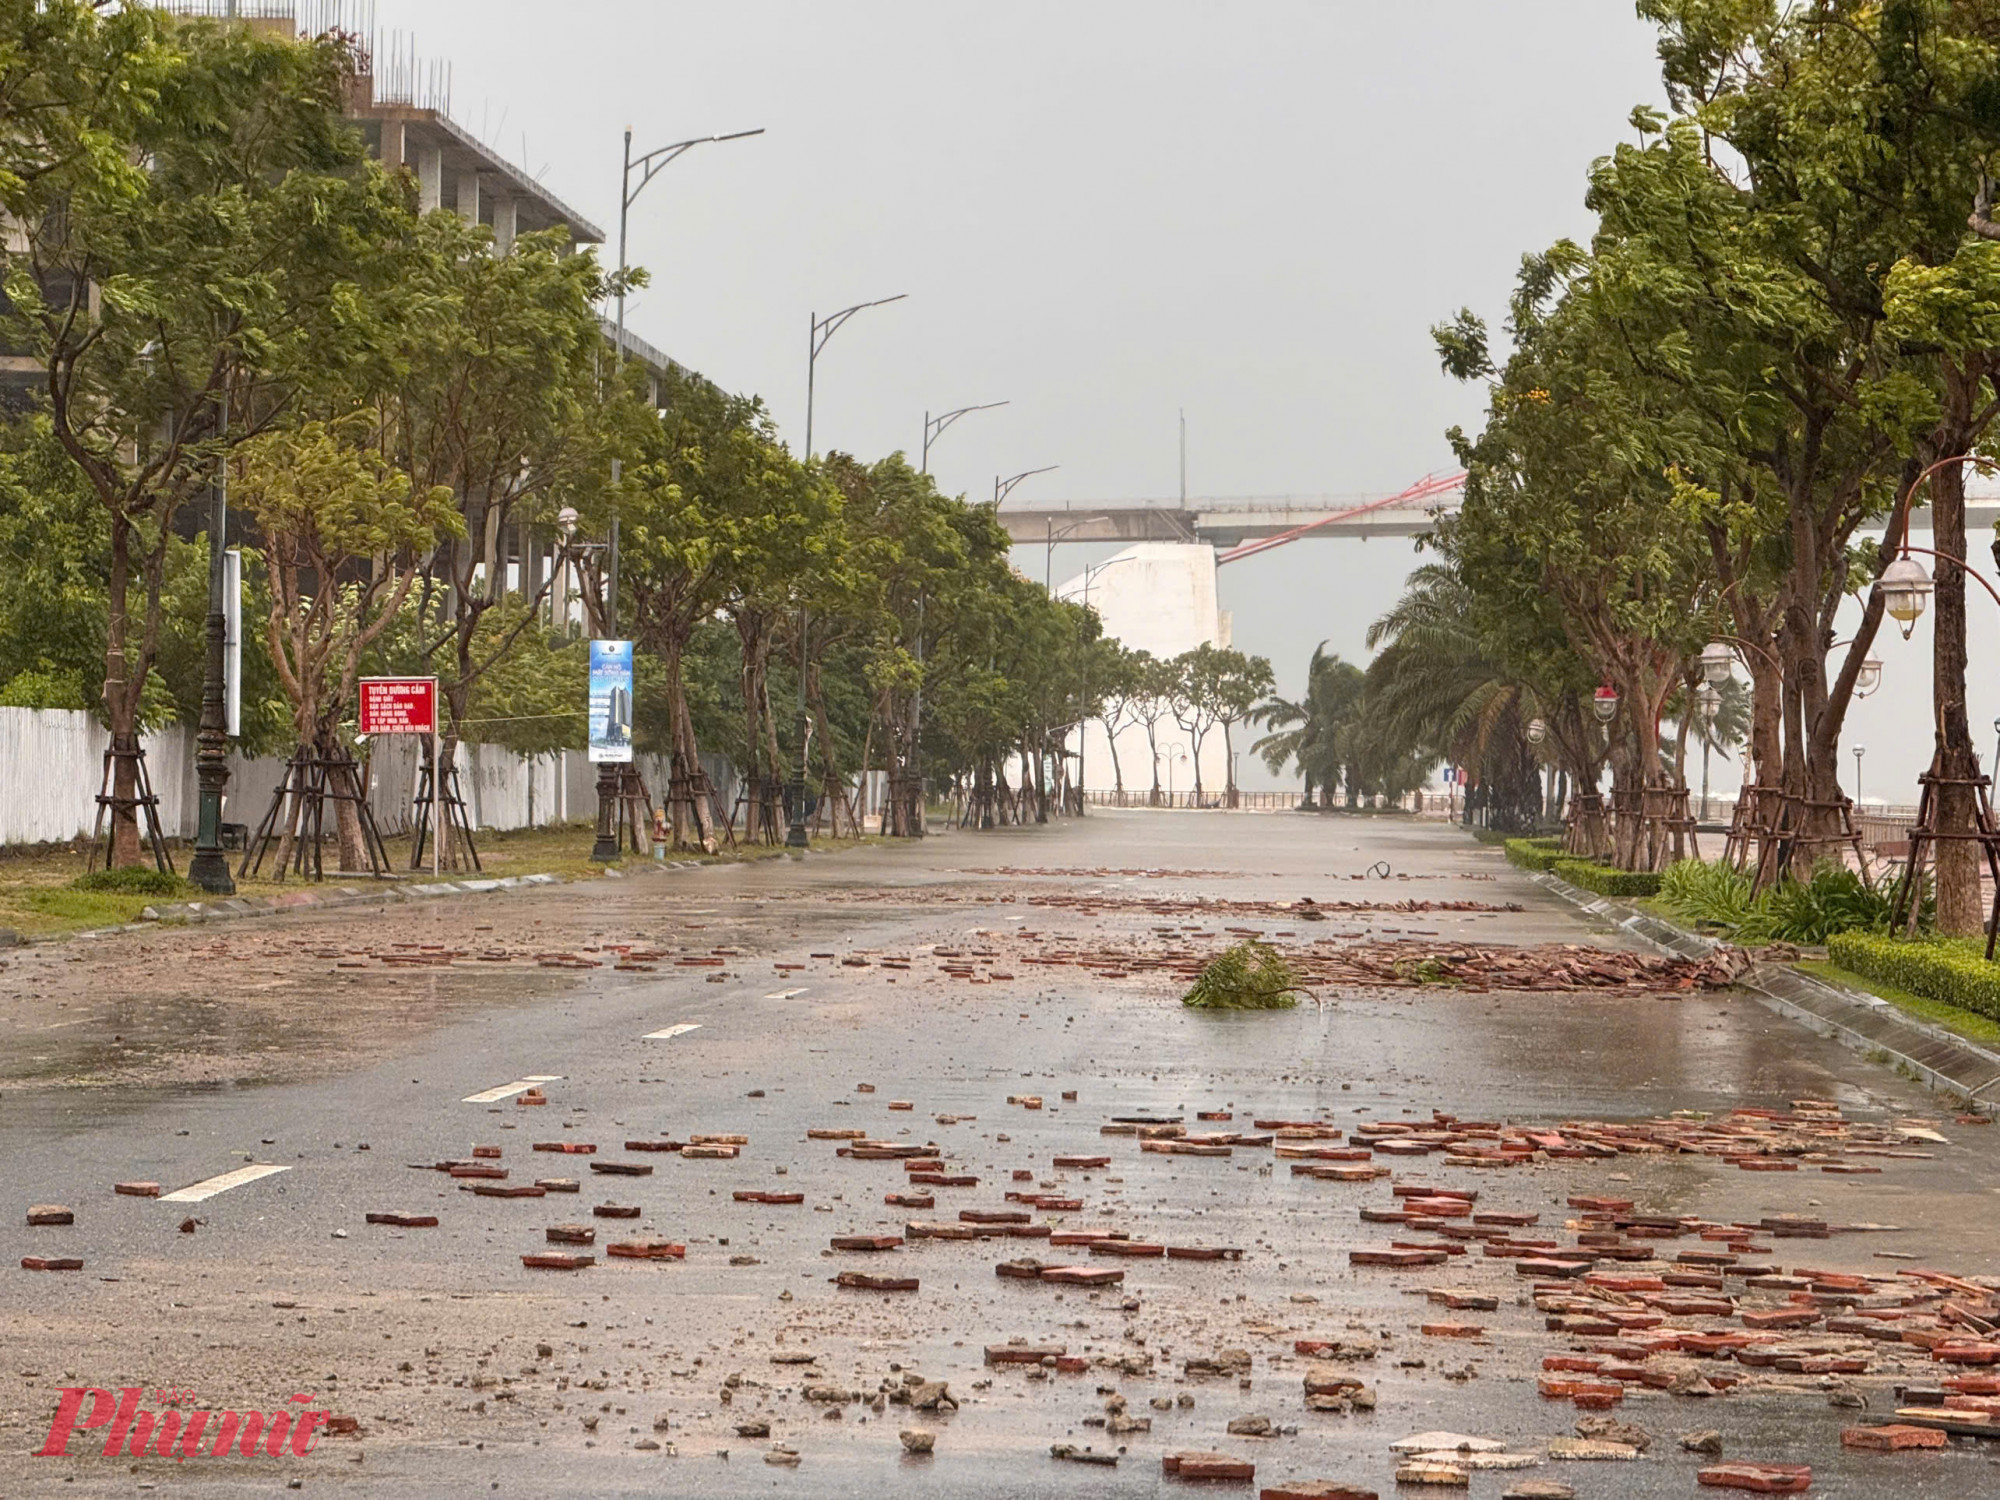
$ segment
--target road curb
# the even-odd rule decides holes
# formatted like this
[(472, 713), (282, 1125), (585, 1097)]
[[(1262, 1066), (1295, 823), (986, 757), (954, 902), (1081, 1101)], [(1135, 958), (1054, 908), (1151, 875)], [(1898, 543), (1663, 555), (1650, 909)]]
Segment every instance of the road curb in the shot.
[(297, 912), (318, 912), (386, 902), (410, 902), (519, 889), (543, 888), (576, 883), (585, 878), (628, 879), (639, 873), (704, 868), (702, 861), (651, 862), (628, 871), (607, 868), (599, 877), (566, 877), (545, 873), (490, 878), (482, 877), (425, 882), (408, 881), (371, 888), (343, 886), (283, 893), (274, 896), (226, 898), (218, 901), (173, 903), (142, 908), (140, 919), (130, 923), (32, 938), (27, 941), (35, 945), (156, 931), (164, 927), (272, 917)]
[[(561, 876), (545, 873), (506, 877), (458, 879), (429, 882), (404, 881), (375, 888), (344, 886), (284, 893), (263, 897), (231, 897), (219, 901), (176, 903), (142, 908), (140, 919), (130, 923), (27, 938), (19, 946), (38, 945), (153, 931), (162, 927), (268, 917), (299, 911), (318, 912), (381, 902), (426, 900), (499, 891), (573, 884), (586, 879), (626, 879), (675, 871), (710, 868), (717, 862), (684, 859), (638, 861), (629, 868), (605, 867), (597, 877)], [(798, 860), (806, 856), (787, 850), (780, 857)]]
[[(1755, 962), (1738, 980), (1738, 985), (1778, 1014), (1890, 1066), (1937, 1092), (1956, 1094), (1986, 1112), (2000, 1106), (2000, 1055), (1945, 1029), (1913, 1018), (1880, 997), (1835, 985), (1782, 963)], [(1689, 931), (1663, 919), (1572, 885), (1545, 871), (1530, 878), (1584, 913), (1605, 920), (1661, 951), (1687, 958), (1704, 958), (1722, 945), (1718, 940)]]

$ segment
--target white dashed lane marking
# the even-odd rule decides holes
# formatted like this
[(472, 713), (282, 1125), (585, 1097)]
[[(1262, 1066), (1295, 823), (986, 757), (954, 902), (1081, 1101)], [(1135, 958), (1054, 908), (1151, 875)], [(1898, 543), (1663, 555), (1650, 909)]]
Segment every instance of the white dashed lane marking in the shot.
[(533, 1075), (508, 1084), (466, 1096), (461, 1102), (479, 1104), (488, 1104), (498, 1102), (529, 1090), (547, 1082), (559, 1081), (563, 1075)]
[(656, 1040), (670, 1039), (701, 1028), (699, 1023), (680, 1023), (645, 1035), (643, 1039)]
[(770, 1000), (787, 1000), (806, 993), (805, 987), (785, 989), (767, 994), (764, 998)]
[(160, 1202), (190, 1203), (201, 1202), (227, 1191), (290, 1169), (286, 1166), (270, 1164), (251, 1164), (199, 1182), (161, 1196)]

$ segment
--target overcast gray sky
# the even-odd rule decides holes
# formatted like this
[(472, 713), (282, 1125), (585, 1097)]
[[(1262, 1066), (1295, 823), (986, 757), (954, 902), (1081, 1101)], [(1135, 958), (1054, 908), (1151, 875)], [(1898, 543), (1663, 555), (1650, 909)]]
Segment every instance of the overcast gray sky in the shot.
[[(765, 126), (762, 138), (696, 149), (655, 179), (633, 210), (630, 253), (655, 279), (627, 308), (634, 331), (729, 388), (761, 394), (794, 447), (802, 445), (808, 317), (903, 291), (909, 300), (856, 316), (822, 356), (814, 442), (871, 457), (919, 445), (923, 411), (1006, 398), (1011, 406), (965, 418), (934, 452), (933, 470), (949, 490), (990, 495), (994, 474), (1060, 464), (1017, 492), (1022, 501), (1167, 497), (1177, 488), (1176, 411), (1189, 417), (1189, 492), (1200, 496), (1389, 492), (1451, 462), (1443, 430), (1477, 420), (1482, 395), (1439, 374), (1426, 329), (1464, 304), (1497, 318), (1522, 252), (1589, 229), (1581, 198), (1589, 162), (1626, 137), (1631, 107), (1660, 99), (1652, 37), (1624, 0), (1061, 0), (973, 4), (947, 0), (376, 0), (379, 27), (414, 32), (421, 53), (453, 61), (454, 115), (615, 236), (621, 131), (631, 125), (637, 150), (692, 136)], [(1242, 647), (1270, 656), (1292, 691), (1317, 640), (1360, 660), (1365, 625), (1392, 601), (1411, 557), (1404, 543), (1305, 542), (1224, 570), (1221, 587)]]

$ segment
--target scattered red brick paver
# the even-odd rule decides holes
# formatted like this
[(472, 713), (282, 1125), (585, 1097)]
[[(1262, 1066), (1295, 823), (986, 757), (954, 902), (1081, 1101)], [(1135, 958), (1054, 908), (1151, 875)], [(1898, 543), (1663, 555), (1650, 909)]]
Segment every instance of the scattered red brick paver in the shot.
[(1017, 1364), (1038, 1364), (1044, 1359), (1055, 1359), (1067, 1355), (1066, 1345), (1033, 1345), (1023, 1344), (984, 1345), (983, 1355), (985, 1363), (992, 1365)]
[(1940, 1429), (1901, 1424), (1846, 1428), (1841, 1435), (1842, 1445), (1849, 1448), (1891, 1451), (1918, 1449), (1940, 1449), (1948, 1446), (1948, 1435)]
[(631, 1241), (613, 1242), (606, 1245), (606, 1253), (612, 1257), (626, 1259), (664, 1259), (685, 1260), (686, 1245), (661, 1238), (643, 1238)]
[(1761, 1493), (1802, 1493), (1810, 1487), (1812, 1472), (1810, 1466), (1803, 1466), (1751, 1463), (1733, 1463), (1702, 1468), (1697, 1471), (1698, 1484), (1709, 1487), (1741, 1489)]
[(1050, 1266), (1038, 1268), (1038, 1280), (1064, 1285), (1097, 1286), (1122, 1284), (1126, 1273), (1120, 1269), (1083, 1266)]
[(1349, 1252), (1350, 1265), (1408, 1268), (1445, 1264), (1451, 1257), (1442, 1249), (1434, 1251), (1388, 1249), (1356, 1249)]
[(1162, 1457), (1163, 1474), (1191, 1480), (1232, 1481), (1249, 1482), (1254, 1479), (1255, 1467), (1253, 1462), (1217, 1452), (1196, 1451), (1169, 1454)]
[(883, 1292), (915, 1292), (919, 1290), (919, 1279), (913, 1278), (879, 1276), (856, 1272), (842, 1272), (834, 1279), (837, 1286), (848, 1289)]

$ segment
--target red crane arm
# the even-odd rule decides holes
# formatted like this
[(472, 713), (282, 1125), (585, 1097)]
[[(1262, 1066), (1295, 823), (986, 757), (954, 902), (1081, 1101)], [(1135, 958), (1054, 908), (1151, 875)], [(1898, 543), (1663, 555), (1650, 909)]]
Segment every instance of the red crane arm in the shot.
[(1466, 477), (1463, 471), (1445, 476), (1427, 475), (1400, 493), (1339, 512), (1271, 536), (1252, 540), (1218, 553), (1216, 560), (1217, 565), (1239, 560), (1288, 543), (1321, 528), (1360, 516), (1373, 511), (1449, 493), (1461, 487)]

